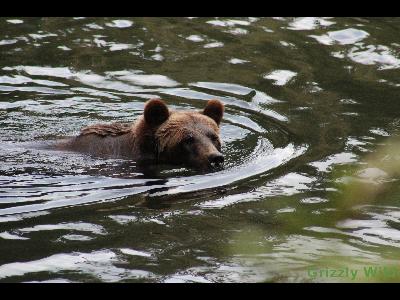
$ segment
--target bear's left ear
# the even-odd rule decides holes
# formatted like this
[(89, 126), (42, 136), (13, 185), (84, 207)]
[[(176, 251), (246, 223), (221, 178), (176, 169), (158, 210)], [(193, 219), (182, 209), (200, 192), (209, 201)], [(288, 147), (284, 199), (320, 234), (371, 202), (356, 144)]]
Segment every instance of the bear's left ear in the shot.
[(222, 102), (218, 100), (209, 100), (207, 103), (207, 104), (203, 111), (203, 114), (211, 118), (212, 119), (219, 125), (222, 119), (224, 111), (224, 106)]
[(146, 123), (153, 127), (158, 126), (165, 122), (169, 117), (170, 114), (167, 105), (160, 99), (151, 99), (145, 104), (144, 113), (144, 118)]

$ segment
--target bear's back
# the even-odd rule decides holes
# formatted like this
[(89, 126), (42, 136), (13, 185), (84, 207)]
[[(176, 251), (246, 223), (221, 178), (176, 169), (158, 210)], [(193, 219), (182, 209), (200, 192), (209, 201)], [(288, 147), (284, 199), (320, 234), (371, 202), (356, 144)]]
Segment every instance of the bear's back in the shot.
[(134, 139), (133, 130), (132, 132), (133, 124), (131, 123), (113, 123), (111, 124), (95, 124), (82, 128), (79, 135), (59, 144), (59, 148), (63, 150), (68, 150), (82, 152), (101, 157), (122, 157), (120, 156), (131, 157), (135, 154)]

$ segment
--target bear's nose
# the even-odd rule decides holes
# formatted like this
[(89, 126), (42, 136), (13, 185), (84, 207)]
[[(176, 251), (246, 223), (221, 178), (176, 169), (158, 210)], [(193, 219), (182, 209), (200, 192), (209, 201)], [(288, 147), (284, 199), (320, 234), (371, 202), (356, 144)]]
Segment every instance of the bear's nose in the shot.
[(220, 164), (224, 162), (224, 156), (222, 154), (218, 153), (213, 153), (208, 156), (208, 159), (211, 164)]

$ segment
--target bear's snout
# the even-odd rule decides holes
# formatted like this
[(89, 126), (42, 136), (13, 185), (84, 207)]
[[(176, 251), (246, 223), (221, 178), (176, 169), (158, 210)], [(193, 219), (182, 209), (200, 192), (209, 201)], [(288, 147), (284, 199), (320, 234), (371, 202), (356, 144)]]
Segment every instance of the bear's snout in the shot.
[(224, 156), (220, 153), (213, 153), (208, 156), (208, 162), (209, 160), (210, 164), (214, 164), (218, 165), (223, 163), (224, 161)]

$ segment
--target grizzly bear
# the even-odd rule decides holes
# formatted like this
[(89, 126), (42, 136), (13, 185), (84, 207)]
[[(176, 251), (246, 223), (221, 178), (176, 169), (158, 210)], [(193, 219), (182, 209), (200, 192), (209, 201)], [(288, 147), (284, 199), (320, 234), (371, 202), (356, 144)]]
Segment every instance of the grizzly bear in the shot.
[(224, 112), (224, 105), (218, 100), (209, 100), (203, 111), (175, 111), (169, 110), (165, 102), (160, 99), (153, 99), (146, 102), (143, 114), (132, 124), (115, 123), (109, 124), (97, 124), (83, 128), (79, 136), (58, 143), (58, 149), (82, 152), (96, 156), (119, 157), (125, 157), (138, 161), (149, 160), (170, 164), (184, 164), (202, 169), (206, 169), (223, 163), (224, 157), (221, 153), (221, 141), (219, 135), (219, 128)]

